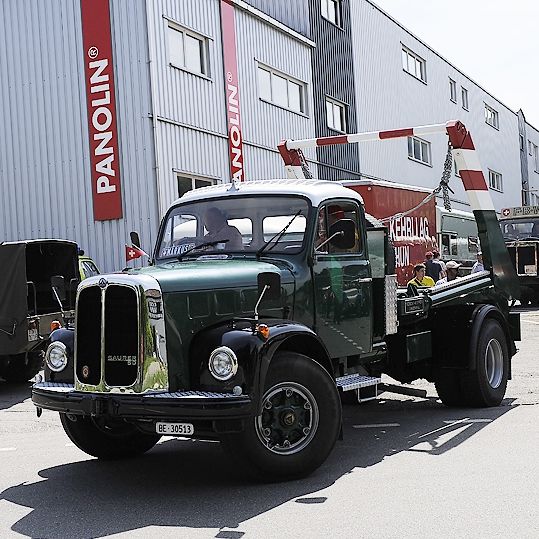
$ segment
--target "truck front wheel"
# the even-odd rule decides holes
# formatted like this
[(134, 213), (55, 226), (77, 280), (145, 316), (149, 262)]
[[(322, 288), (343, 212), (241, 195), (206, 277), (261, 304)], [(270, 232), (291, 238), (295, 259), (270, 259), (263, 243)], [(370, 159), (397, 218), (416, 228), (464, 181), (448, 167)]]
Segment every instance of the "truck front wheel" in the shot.
[(253, 477), (268, 481), (289, 480), (308, 475), (324, 462), (334, 446), (341, 428), (341, 404), (335, 383), (323, 367), (310, 358), (297, 353), (283, 352), (274, 359), (267, 376), (260, 414), (248, 420), (244, 431), (240, 434), (226, 435), (222, 440), (226, 450)]
[(133, 457), (144, 453), (152, 448), (159, 440), (161, 436), (142, 433), (132, 425), (125, 423), (107, 421), (103, 419), (79, 416), (71, 417), (64, 413), (60, 413), (61, 422), (65, 432), (73, 443), (85, 453), (103, 460), (109, 460)]

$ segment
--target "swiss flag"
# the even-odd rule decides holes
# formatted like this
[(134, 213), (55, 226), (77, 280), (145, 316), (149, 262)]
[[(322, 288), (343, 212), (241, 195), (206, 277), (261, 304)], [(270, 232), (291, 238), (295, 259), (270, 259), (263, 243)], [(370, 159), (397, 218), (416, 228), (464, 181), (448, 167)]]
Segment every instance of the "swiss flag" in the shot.
[(125, 248), (126, 261), (128, 261), (133, 260), (142, 256), (149, 256), (143, 250), (137, 247), (133, 246), (128, 246), (126, 243)]

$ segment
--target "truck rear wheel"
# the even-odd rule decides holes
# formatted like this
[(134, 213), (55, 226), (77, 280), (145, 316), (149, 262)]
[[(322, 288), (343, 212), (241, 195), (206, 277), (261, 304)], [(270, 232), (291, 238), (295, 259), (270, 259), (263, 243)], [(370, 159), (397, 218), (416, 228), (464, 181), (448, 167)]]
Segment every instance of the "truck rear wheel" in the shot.
[(460, 372), (456, 370), (444, 369), (438, 373), (435, 382), (435, 387), (439, 397), (443, 404), (449, 407), (455, 407), (462, 406), (463, 402), (463, 396), (461, 386)]
[(28, 352), (27, 357), (25, 353), (10, 356), (7, 364), (0, 372), (0, 376), (9, 382), (16, 383), (23, 383), (28, 381), (38, 373), (42, 369), (43, 355), (40, 350), (39, 352)]
[(341, 428), (341, 405), (336, 385), (324, 368), (310, 358), (297, 353), (283, 352), (274, 359), (267, 376), (261, 412), (246, 422), (245, 430), (239, 434), (225, 435), (222, 440), (226, 451), (252, 476), (258, 479), (269, 481), (289, 480), (308, 475), (324, 462), (334, 446)]
[(461, 387), (465, 403), (470, 406), (479, 407), (489, 407), (499, 405), (504, 397), (508, 380), (509, 366), (509, 357), (505, 333), (499, 322), (493, 319), (487, 319), (482, 326), (476, 349), (476, 369), (462, 372), (461, 377)]
[(61, 422), (65, 432), (73, 443), (85, 453), (103, 460), (109, 460), (133, 457), (144, 453), (152, 448), (159, 440), (161, 436), (142, 433), (132, 425), (117, 421), (108, 421), (87, 417), (77, 416), (70, 418), (64, 413), (60, 413)]

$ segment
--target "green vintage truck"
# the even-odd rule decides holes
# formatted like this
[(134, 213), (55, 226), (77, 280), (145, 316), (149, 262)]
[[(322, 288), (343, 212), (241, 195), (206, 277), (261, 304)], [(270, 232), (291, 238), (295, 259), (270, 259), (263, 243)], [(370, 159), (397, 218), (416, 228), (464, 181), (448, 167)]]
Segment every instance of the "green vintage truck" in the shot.
[[(477, 219), (487, 270), (408, 297), (397, 285), (386, 227), (365, 213), (360, 195), (335, 182), (297, 179), (222, 184), (190, 191), (172, 205), (163, 219), (150, 267), (88, 278), (78, 286), (74, 340), (65, 329), (52, 336), (46, 359), (45, 379), (33, 386), (32, 399), (36, 407), (59, 411), (62, 425), (73, 443), (88, 454), (105, 459), (133, 456), (151, 449), (163, 435), (219, 440), (244, 470), (263, 480), (287, 480), (308, 474), (324, 462), (342, 432), (341, 400), (352, 394), (359, 402), (377, 397), (383, 372), (404, 383), (423, 377), (435, 383), (442, 402), (450, 406), (496, 406), (503, 400), (519, 333), (519, 316), (508, 311), (508, 300), (514, 290), (510, 264), (495, 216)], [(487, 246), (486, 230), (496, 230)]]

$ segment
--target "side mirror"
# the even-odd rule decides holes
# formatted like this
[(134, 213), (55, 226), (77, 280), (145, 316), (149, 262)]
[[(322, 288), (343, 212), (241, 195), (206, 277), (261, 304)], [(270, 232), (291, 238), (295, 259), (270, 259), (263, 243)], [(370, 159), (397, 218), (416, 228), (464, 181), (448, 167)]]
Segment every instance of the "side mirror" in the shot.
[(51, 285), (53, 292), (53, 297), (61, 302), (66, 300), (66, 287), (64, 277), (60, 275), (56, 275), (51, 277)]
[(131, 231), (130, 234), (130, 240), (132, 245), (139, 248), (141, 247), (140, 240), (138, 232), (134, 231)]
[(279, 273), (269, 272), (263, 272), (258, 274), (257, 280), (258, 286), (258, 293), (259, 299), (263, 293), (265, 299), (271, 299), (275, 300), (281, 298), (281, 281)]
[(340, 219), (329, 227), (330, 244), (339, 249), (349, 249), (353, 248), (356, 242), (356, 227), (354, 221), (350, 219)]

